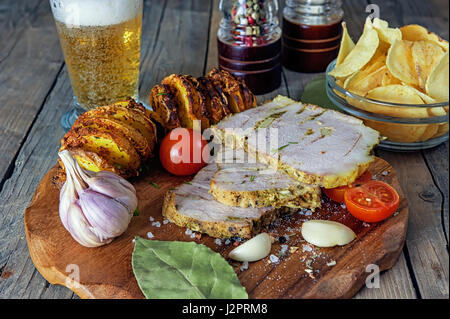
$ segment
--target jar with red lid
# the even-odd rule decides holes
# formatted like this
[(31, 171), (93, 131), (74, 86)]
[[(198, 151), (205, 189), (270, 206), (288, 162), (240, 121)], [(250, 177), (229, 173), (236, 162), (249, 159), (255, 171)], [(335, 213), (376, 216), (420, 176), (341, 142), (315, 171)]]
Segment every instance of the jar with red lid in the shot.
[(219, 8), (223, 15), (217, 37), (220, 68), (244, 79), (248, 87), (256, 94), (265, 94), (278, 88), (281, 83), (281, 32), (278, 19), (278, 0), (221, 0)]
[(283, 11), (283, 64), (289, 69), (300, 72), (324, 72), (331, 61), (337, 57), (342, 36), (342, 22), (344, 13), (342, 9), (342, 0), (286, 0), (286, 5)]

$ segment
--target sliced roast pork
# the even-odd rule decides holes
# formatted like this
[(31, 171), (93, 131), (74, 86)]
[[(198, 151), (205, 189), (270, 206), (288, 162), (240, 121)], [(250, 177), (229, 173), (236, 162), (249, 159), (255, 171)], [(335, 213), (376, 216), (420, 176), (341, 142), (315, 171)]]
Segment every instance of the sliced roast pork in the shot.
[(205, 233), (213, 237), (222, 238), (240, 237), (241, 238), (250, 238), (254, 235), (259, 233), (266, 227), (282, 215), (291, 213), (295, 210), (288, 208), (276, 208), (272, 207), (260, 208), (251, 208), (231, 207), (216, 201), (209, 191), (212, 178), (217, 170), (217, 164), (210, 164), (201, 170), (190, 183), (183, 184), (173, 190), (167, 192), (164, 200), (162, 214), (172, 222), (182, 227), (186, 227), (194, 231)]
[(313, 210), (321, 206), (321, 192), (320, 187), (299, 182), (281, 171), (272, 169), (268, 166), (258, 161), (242, 149), (223, 148), (216, 157), (216, 162), (218, 169), (211, 182), (210, 192), (216, 200), (229, 206), (248, 207), (278, 207), (307, 208)]
[(223, 120), (212, 128), (213, 133), (217, 142), (241, 147), (272, 167), (277, 168), (300, 182), (317, 185), (327, 188), (333, 188), (351, 183), (366, 170), (374, 158), (371, 151), (379, 142), (379, 132), (365, 126), (361, 120), (335, 111), (293, 101), (285, 97), (280, 96), (271, 101), (259, 107), (236, 114)]

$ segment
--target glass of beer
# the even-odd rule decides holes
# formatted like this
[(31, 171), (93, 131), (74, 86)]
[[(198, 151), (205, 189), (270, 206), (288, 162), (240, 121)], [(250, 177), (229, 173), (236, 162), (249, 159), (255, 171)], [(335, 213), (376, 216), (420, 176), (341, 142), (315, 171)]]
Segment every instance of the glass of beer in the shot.
[(143, 0), (50, 0), (50, 4), (56, 24), (59, 37), (74, 94), (75, 108), (64, 115), (61, 121), (64, 128), (69, 129), (79, 114), (96, 107), (110, 104), (130, 97), (138, 99), (138, 90)]

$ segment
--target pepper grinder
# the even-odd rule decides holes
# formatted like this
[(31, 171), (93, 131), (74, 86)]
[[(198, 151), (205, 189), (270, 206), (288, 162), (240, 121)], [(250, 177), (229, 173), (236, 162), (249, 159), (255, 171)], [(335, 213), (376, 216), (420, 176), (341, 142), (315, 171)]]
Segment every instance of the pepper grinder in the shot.
[(341, 0), (286, 0), (286, 5), (283, 11), (283, 65), (289, 69), (299, 72), (324, 72), (331, 61), (337, 57), (342, 36), (342, 22), (344, 14)]
[(278, 19), (278, 0), (220, 0), (219, 9), (223, 15), (217, 37), (220, 68), (242, 78), (254, 94), (265, 94), (278, 88), (281, 84), (281, 32)]

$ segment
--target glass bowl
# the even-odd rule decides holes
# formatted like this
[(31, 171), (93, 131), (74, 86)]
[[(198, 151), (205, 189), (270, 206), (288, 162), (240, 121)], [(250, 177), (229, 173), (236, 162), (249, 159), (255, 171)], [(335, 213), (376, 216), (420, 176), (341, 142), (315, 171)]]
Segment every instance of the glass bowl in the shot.
[(384, 149), (398, 151), (413, 151), (426, 149), (434, 147), (448, 140), (449, 138), (449, 102), (430, 104), (400, 104), (368, 99), (348, 91), (336, 83), (335, 78), (329, 75), (329, 72), (335, 68), (336, 59), (328, 65), (326, 72), (326, 91), (329, 98), (340, 110), (360, 119), (368, 126), (378, 131), (383, 138), (379, 146)]

